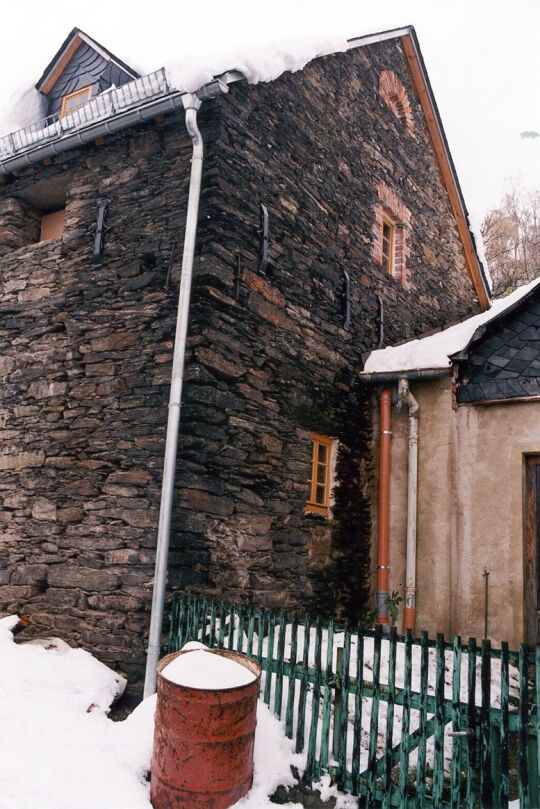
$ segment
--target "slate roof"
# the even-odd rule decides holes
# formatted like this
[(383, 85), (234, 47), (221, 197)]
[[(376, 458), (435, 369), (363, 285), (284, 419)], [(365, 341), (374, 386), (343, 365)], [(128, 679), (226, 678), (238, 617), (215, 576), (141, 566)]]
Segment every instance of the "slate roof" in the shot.
[(482, 334), (474, 338), (467, 348), (452, 358), (459, 363), (458, 403), (466, 403), (540, 396), (540, 287), (536, 287), (532, 294), (523, 299), (517, 307), (488, 324)]

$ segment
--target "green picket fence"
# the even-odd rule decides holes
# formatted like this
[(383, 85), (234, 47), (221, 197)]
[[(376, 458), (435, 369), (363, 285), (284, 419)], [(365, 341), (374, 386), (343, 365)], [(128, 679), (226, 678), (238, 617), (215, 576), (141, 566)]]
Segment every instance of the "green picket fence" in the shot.
[(519, 800), (522, 809), (540, 808), (539, 784), (540, 754), (538, 742), (540, 722), (540, 645), (533, 654), (525, 646), (513, 653), (504, 642), (497, 650), (485, 639), (479, 648), (474, 639), (445, 643), (442, 634), (432, 641), (424, 632), (419, 639), (360, 627), (354, 629), (307, 615), (304, 619), (252, 607), (236, 606), (179, 594), (173, 598), (168, 652), (178, 650), (189, 640), (198, 640), (210, 647), (227, 648), (246, 654), (262, 666), (261, 697), (283, 723), (286, 736), (295, 740), (295, 751), (306, 755), (306, 780), (315, 781), (328, 772), (342, 789), (363, 797), (366, 807), (495, 807), (507, 807), (512, 800)]

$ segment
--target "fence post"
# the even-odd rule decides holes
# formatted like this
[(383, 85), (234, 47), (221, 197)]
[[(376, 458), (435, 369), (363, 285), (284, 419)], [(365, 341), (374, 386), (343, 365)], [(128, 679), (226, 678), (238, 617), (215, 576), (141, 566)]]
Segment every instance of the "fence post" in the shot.
[(528, 734), (528, 758), (529, 794), (530, 806), (537, 806), (540, 798), (539, 789), (538, 754), (538, 739), (534, 728), (530, 728)]
[(332, 752), (335, 760), (339, 762), (340, 752), (340, 746), (341, 738), (340, 733), (343, 704), (343, 697), (341, 676), (343, 653), (343, 647), (337, 647), (335, 687), (334, 717), (333, 730)]

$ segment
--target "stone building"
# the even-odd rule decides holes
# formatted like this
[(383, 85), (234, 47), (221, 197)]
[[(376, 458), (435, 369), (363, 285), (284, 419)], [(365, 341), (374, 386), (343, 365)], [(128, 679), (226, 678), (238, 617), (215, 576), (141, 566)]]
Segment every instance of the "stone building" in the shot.
[[(509, 642), (513, 649), (523, 642), (534, 645), (540, 641), (540, 347), (540, 278), (506, 297), (496, 300), (490, 310), (439, 332), (401, 345), (372, 352), (366, 363), (364, 374), (373, 384), (391, 387), (396, 405), (398, 380), (407, 380), (415, 400), (418, 428), (417, 511), (413, 571), (408, 557), (412, 545), (407, 546), (408, 481), (410, 477), (409, 408), (393, 409), (390, 488), (390, 588), (405, 593), (408, 573), (415, 573), (416, 605), (415, 629)], [(374, 546), (377, 540), (377, 525), (374, 519)]]
[[(414, 32), (410, 27), (348, 42), (348, 50), (312, 60), (303, 70), (252, 86), (235, 70), (224, 75), (202, 90), (199, 123), (206, 149), (192, 293), (170, 561), (170, 586), (268, 605), (333, 610), (357, 619), (365, 607), (370, 585), (371, 503), (371, 417), (369, 399), (358, 382), (362, 354), (381, 343), (402, 340), (489, 306), (487, 288), (468, 227), (466, 211)], [(172, 87), (165, 70), (141, 77), (84, 33), (74, 29), (37, 84), (47, 118), (0, 139), (0, 364), (2, 375), (0, 478), (0, 609), (29, 612), (36, 631), (57, 633), (131, 672), (141, 671), (153, 577), (167, 404), (191, 155), (182, 109), (182, 91)]]

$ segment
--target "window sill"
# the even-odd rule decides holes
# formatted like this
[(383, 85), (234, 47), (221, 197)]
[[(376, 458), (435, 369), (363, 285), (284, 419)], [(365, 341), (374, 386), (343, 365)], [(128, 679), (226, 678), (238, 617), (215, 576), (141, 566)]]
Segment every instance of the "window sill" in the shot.
[(331, 515), (330, 511), (330, 507), (325, 507), (315, 504), (309, 504), (309, 503), (304, 506), (304, 514), (310, 514), (314, 516), (330, 519)]

